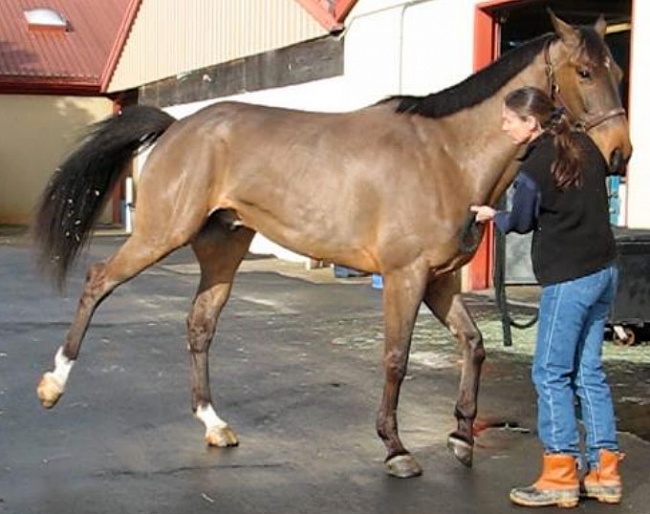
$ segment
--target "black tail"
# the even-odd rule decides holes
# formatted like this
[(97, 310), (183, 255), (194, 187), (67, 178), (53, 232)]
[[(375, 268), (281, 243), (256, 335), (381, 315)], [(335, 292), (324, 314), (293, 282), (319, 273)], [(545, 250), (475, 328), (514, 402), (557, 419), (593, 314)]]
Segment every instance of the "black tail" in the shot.
[(134, 106), (126, 108), (119, 114), (93, 125), (90, 133), (55, 172), (41, 196), (33, 223), (32, 230), (39, 253), (39, 265), (52, 275), (59, 287), (64, 284), (67, 273), (87, 241), (92, 227), (101, 213), (112, 191), (120, 179), (127, 165), (139, 151), (155, 142), (176, 119), (155, 107)]

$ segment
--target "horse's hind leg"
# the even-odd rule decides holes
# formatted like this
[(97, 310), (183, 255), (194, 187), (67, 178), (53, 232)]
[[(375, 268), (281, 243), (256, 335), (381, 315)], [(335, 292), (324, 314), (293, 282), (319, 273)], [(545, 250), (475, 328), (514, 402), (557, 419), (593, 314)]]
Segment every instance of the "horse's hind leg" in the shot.
[(188, 348), (191, 360), (192, 394), (192, 408), (194, 413), (205, 425), (205, 441), (212, 446), (224, 447), (237, 445), (238, 441), (234, 431), (217, 414), (212, 403), (209, 381), (209, 372), (208, 351), (215, 332), (219, 316), (229, 297), (235, 273), (247, 251), (254, 233), (250, 229), (242, 228), (230, 231), (213, 218), (191, 245), (199, 261), (201, 269), (201, 281), (187, 321), (188, 335)]
[(453, 273), (449, 273), (430, 283), (425, 294), (424, 301), (435, 316), (448, 327), (458, 340), (463, 352), (463, 360), (459, 390), (459, 394), (455, 409), (455, 415), (457, 419), (457, 430), (449, 434), (448, 445), (459, 461), (468, 467), (472, 465), (474, 439), (473, 438), (473, 425), (477, 412), (477, 401), (482, 364), (485, 358), (485, 354), (481, 334), (466, 307), (460, 294), (459, 282)]
[(144, 239), (134, 235), (128, 239), (108, 261), (94, 264), (89, 269), (82, 294), (79, 300), (74, 318), (63, 345), (59, 349), (55, 358), (55, 369), (44, 374), (37, 388), (37, 393), (42, 405), (47, 408), (53, 407), (62, 395), (71, 369), (78, 356), (83, 338), (96, 308), (117, 286), (133, 277), (175, 249), (182, 245), (181, 241), (175, 242), (168, 239), (158, 239), (152, 244), (153, 238)]

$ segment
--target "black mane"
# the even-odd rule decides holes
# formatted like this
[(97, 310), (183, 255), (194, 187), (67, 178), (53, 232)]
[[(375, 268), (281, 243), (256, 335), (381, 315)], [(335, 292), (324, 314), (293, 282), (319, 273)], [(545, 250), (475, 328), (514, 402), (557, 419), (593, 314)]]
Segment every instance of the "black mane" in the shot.
[(461, 82), (442, 91), (424, 96), (404, 96), (400, 95), (392, 96), (379, 102), (381, 104), (393, 101), (397, 102), (396, 113), (410, 113), (432, 118), (442, 117), (476, 105), (493, 96), (505, 83), (531, 63), (534, 58), (541, 52), (546, 44), (557, 37), (553, 34), (544, 34), (508, 52), (489, 66), (470, 76)]

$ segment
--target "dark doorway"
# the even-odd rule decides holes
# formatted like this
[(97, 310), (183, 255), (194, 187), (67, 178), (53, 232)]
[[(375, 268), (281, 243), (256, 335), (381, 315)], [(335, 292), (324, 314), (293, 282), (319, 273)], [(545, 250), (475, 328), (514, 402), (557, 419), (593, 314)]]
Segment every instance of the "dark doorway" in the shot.
[[(499, 51), (500, 55), (535, 37), (553, 30), (547, 10), (549, 8), (559, 17), (569, 23), (576, 25), (593, 25), (602, 13), (608, 24), (606, 39), (614, 58), (624, 72), (624, 78), (621, 84), (621, 97), (626, 110), (628, 105), (631, 20), (632, 0), (523, 0), (519, 3), (493, 7), (491, 14), (499, 24), (500, 30)], [(505, 250), (506, 258), (505, 279), (508, 284), (528, 284), (535, 283), (530, 257), (531, 234), (523, 235), (510, 234), (505, 238)], [(509, 208), (513, 190), (509, 190), (502, 201), (502, 206)], [(504, 242), (495, 242), (497, 246)]]
[(621, 87), (621, 97), (626, 109), (628, 105), (631, 19), (632, 0), (531, 0), (494, 8), (493, 14), (500, 25), (500, 53), (503, 53), (534, 37), (553, 30), (547, 11), (548, 7), (563, 20), (576, 25), (592, 25), (602, 13), (608, 24), (607, 42), (615, 59), (624, 72), (624, 77)]

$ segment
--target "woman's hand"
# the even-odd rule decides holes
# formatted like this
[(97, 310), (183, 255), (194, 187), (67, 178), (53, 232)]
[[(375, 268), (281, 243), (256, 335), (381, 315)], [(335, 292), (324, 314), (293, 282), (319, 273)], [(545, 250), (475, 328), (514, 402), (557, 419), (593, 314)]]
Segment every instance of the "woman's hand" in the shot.
[(470, 206), (470, 211), (476, 213), (476, 221), (482, 223), (489, 221), (493, 219), (497, 211), (491, 207), (486, 205), (477, 206), (475, 205)]

